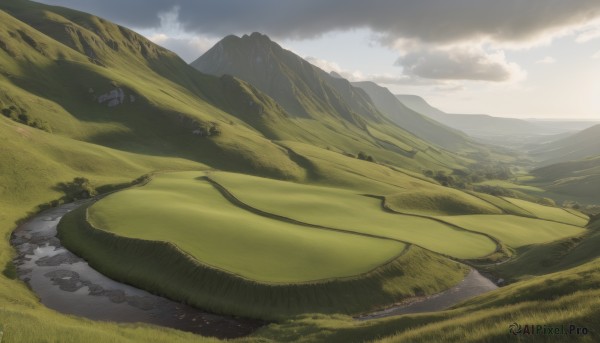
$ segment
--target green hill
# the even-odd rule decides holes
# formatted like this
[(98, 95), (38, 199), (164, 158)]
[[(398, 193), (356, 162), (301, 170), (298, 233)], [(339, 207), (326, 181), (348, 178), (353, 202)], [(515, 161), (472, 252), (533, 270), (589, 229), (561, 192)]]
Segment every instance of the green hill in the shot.
[(600, 134), (600, 125), (596, 125), (586, 129), (564, 138), (548, 143), (542, 145), (530, 151), (530, 155), (542, 165), (548, 165), (556, 163), (578, 160), (586, 158), (600, 155), (600, 144), (597, 139)]
[(366, 92), (379, 110), (399, 126), (405, 129), (423, 139), (434, 143), (451, 151), (459, 151), (465, 148), (472, 148), (473, 144), (465, 134), (428, 118), (421, 114), (407, 107), (386, 88), (378, 85), (372, 82), (355, 82), (353, 85), (362, 89)]
[[(218, 76), (229, 74), (248, 82), (270, 96), (282, 106), (291, 118), (295, 128), (285, 127), (280, 123), (264, 124), (276, 128), (276, 137), (282, 140), (294, 140), (322, 147), (328, 147), (349, 153), (365, 152), (377, 160), (419, 171), (426, 164), (434, 165), (434, 169), (460, 168), (469, 162), (455, 153), (440, 150), (438, 143), (451, 141), (462, 153), (486, 150), (479, 147), (467, 144), (461, 135), (414, 114), (414, 118), (395, 123), (407, 125), (396, 125), (379, 111), (366, 92), (342, 78), (333, 76), (318, 68), (259, 33), (241, 36), (227, 36), (190, 65), (201, 71)], [(427, 128), (436, 128), (435, 132), (426, 134)], [(417, 155), (423, 162), (416, 162)]]
[(567, 201), (575, 201), (584, 204), (598, 204), (598, 194), (600, 191), (600, 157), (597, 156), (589, 158), (553, 164), (535, 169), (530, 172), (535, 177), (527, 182), (544, 189), (560, 202)]
[(405, 106), (417, 112), (443, 124), (466, 133), (474, 137), (483, 138), (497, 136), (505, 136), (508, 134), (531, 134), (536, 132), (537, 128), (534, 124), (524, 120), (509, 118), (495, 117), (487, 115), (473, 114), (474, 115), (464, 114), (453, 114), (444, 112), (432, 106), (419, 96), (413, 95), (396, 95), (397, 99)]
[[(292, 92), (294, 97), (281, 97), (233, 76), (212, 76), (201, 73), (170, 52), (126, 28), (82, 12), (20, 0), (0, 2), (0, 204), (0, 267), (0, 329), (6, 342), (180, 342), (213, 341), (207, 338), (149, 325), (97, 322), (58, 313), (43, 306), (24, 282), (15, 279), (9, 235), (17, 223), (41, 208), (70, 200), (66, 185), (78, 176), (89, 179), (91, 186), (102, 191), (123, 188), (142, 175), (168, 171), (185, 171), (192, 179), (147, 185), (111, 195), (90, 208), (93, 223), (122, 235), (118, 236), (87, 226), (86, 209), (75, 212), (65, 223), (64, 239), (101, 271), (157, 292), (223, 312), (286, 320), (264, 328), (242, 341), (284, 341), (288, 337), (326, 341), (349, 341), (348, 337), (372, 340), (423, 326), (424, 338), (439, 338), (439, 326), (468, 323), (489, 325), (492, 320), (527, 313), (537, 318), (551, 310), (553, 321), (577, 319), (581, 313), (595, 321), (597, 262), (593, 261), (596, 236), (582, 228), (529, 217), (527, 208), (542, 218), (558, 219), (556, 211), (472, 192), (449, 189), (420, 174), (423, 169), (452, 171), (475, 163), (461, 154), (486, 152), (470, 146), (460, 153), (446, 151), (394, 124), (376, 109), (367, 93), (342, 80), (330, 76), (266, 42), (278, 76), (273, 78), (280, 89)], [(478, 258), (502, 247), (491, 233), (511, 243), (518, 262), (510, 279), (516, 281), (530, 276), (525, 259), (535, 255), (536, 266), (552, 263), (538, 257), (549, 251), (560, 255), (578, 240), (589, 242), (567, 254), (557, 273), (534, 278), (489, 295), (454, 311), (418, 316), (406, 316), (365, 324), (335, 313), (357, 313), (419, 295), (436, 293), (457, 283), (464, 274), (465, 266), (424, 247), (461, 258)], [(182, 224), (180, 234), (161, 230), (161, 222), (133, 221), (155, 227), (143, 233), (122, 210), (133, 198), (147, 209), (135, 209), (140, 216), (153, 213), (163, 195), (176, 205), (169, 208), (188, 224), (203, 220), (213, 224), (200, 232)], [(303, 206), (318, 215), (300, 211), (292, 224), (275, 226), (272, 219), (240, 207), (208, 185), (207, 179), (194, 179), (207, 171), (253, 208), (279, 218), (289, 214), (290, 206)], [(254, 247), (250, 262), (269, 262), (248, 267), (240, 250), (227, 243), (238, 236)], [(288, 300), (301, 283), (309, 283), (306, 303)], [(290, 265), (304, 273), (295, 273), (273, 257), (283, 250), (290, 256)], [(314, 250), (313, 270), (307, 270), (300, 251)], [(232, 43), (266, 41), (264, 36), (231, 39)], [(118, 223), (94, 210), (95, 205), (120, 218)], [(207, 235), (209, 243), (185, 239), (199, 233)], [(194, 254), (196, 261), (172, 247), (177, 244)], [(328, 283), (306, 282), (330, 276), (335, 279)], [(256, 234), (235, 232), (248, 225)], [(227, 302), (230, 289), (237, 289), (236, 298)], [(238, 285), (257, 287), (245, 293)], [(278, 201), (265, 202), (260, 192)], [(511, 238), (503, 227), (519, 233)], [(565, 303), (569, 311), (553, 311)], [(317, 311), (294, 319), (288, 316)], [(140, 240), (147, 234), (158, 241)], [(497, 298), (519, 301), (510, 304)], [(228, 251), (224, 259), (218, 250)]]

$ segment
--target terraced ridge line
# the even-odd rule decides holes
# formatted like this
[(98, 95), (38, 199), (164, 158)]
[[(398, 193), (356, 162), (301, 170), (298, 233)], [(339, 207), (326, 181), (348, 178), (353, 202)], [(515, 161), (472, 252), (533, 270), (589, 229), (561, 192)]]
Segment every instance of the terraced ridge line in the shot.
[(402, 243), (407, 245), (412, 245), (412, 243), (389, 237), (343, 229), (327, 227), (320, 225), (303, 222), (287, 217), (275, 214), (261, 210), (243, 202), (234, 195), (226, 188), (208, 176), (200, 176), (198, 179), (207, 181), (225, 197), (229, 201), (233, 204), (245, 210), (261, 216), (298, 225), (308, 227), (337, 232), (367, 237), (372, 238), (388, 240)]
[[(407, 248), (412, 244), (420, 248), (445, 257), (451, 260), (465, 263), (469, 260), (460, 259), (438, 252), (428, 249), (417, 244), (389, 237), (343, 229), (329, 227), (300, 221), (287, 217), (264, 211), (254, 207), (240, 200), (225, 187), (208, 176), (204, 176), (197, 178), (208, 181), (214, 187), (228, 200), (238, 207), (256, 214), (270, 218), (308, 227), (368, 237), (394, 241), (406, 244)], [(492, 255), (499, 252), (506, 256), (506, 254), (500, 241), (493, 237), (487, 234), (469, 230), (453, 224), (447, 223), (442, 220), (425, 216), (410, 214), (413, 216), (433, 220), (458, 230), (480, 235), (485, 236), (496, 244), (496, 250), (482, 258)], [(384, 204), (385, 197), (370, 195), (364, 195), (382, 200), (382, 208), (387, 212), (398, 214), (403, 214), (387, 208)]]
[[(375, 198), (381, 200), (381, 205), (383, 210), (389, 213), (397, 214), (416, 217), (420, 218), (429, 219), (451, 227), (458, 230), (476, 234), (482, 235), (488, 238), (493, 241), (496, 245), (496, 250), (488, 255), (482, 257), (481, 260), (496, 253), (500, 253), (507, 258), (502, 262), (505, 262), (511, 258), (505, 250), (504, 246), (500, 240), (493, 236), (489, 234), (475, 231), (467, 229), (457, 225), (443, 220), (435, 217), (430, 217), (425, 215), (421, 215), (412, 213), (406, 213), (395, 210), (389, 207), (386, 202), (386, 198), (387, 197), (383, 196), (364, 194), (364, 196)], [(468, 261), (468, 259), (459, 259), (462, 261)]]

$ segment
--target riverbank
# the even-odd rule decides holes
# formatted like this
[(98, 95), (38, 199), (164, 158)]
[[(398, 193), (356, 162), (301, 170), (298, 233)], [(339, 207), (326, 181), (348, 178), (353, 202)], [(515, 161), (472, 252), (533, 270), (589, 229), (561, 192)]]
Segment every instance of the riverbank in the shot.
[(79, 202), (65, 205), (45, 211), (33, 217), (18, 227), (11, 236), (11, 242), (17, 251), (17, 256), (14, 260), (19, 278), (27, 283), (43, 304), (50, 308), (63, 313), (75, 315), (95, 320), (133, 323), (138, 322), (158, 325), (218, 338), (234, 338), (248, 335), (266, 323), (262, 321), (216, 315), (154, 295), (142, 290), (113, 280), (94, 270), (86, 262), (63, 247), (56, 235), (56, 228), (61, 217), (85, 203)]

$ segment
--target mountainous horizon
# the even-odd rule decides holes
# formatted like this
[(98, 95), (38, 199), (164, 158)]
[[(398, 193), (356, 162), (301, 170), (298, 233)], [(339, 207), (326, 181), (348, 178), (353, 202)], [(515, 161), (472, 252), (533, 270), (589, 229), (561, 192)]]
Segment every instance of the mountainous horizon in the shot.
[[(370, 141), (374, 140), (389, 146), (406, 150), (403, 146), (412, 146), (411, 151), (420, 151), (428, 155), (427, 148), (421, 140), (434, 143), (437, 147), (474, 152), (481, 149), (461, 133), (430, 120), (398, 103), (392, 104), (393, 109), (381, 102), (373, 102), (372, 98), (378, 93), (362, 88), (337, 75), (330, 74), (313, 65), (290, 51), (284, 49), (265, 35), (256, 32), (242, 37), (231, 35), (224, 38), (191, 64), (200, 71), (217, 76), (232, 75), (253, 85), (273, 98), (301, 125), (312, 119), (328, 123), (324, 128), (331, 133), (335, 134), (349, 129)], [(377, 89), (389, 99), (390, 92), (382, 88)], [(393, 142), (400, 140), (400, 144)]]

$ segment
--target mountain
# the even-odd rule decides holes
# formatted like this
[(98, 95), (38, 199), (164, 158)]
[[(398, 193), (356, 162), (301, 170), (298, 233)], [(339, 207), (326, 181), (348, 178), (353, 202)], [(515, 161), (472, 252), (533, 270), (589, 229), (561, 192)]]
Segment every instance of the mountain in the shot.
[(566, 137), (571, 134), (597, 124), (597, 122), (589, 121), (565, 120), (544, 120), (497, 117), (483, 114), (456, 114), (444, 112), (432, 106), (419, 96), (413, 95), (395, 95), (398, 99), (407, 107), (436, 121), (465, 133), (472, 137), (488, 143), (522, 149), (535, 145), (549, 142)]
[(577, 160), (600, 155), (600, 142), (597, 140), (600, 135), (600, 125), (595, 125), (572, 135), (541, 145), (530, 151), (530, 155), (537, 160), (543, 165), (548, 165), (563, 162)]
[(205, 73), (220, 76), (224, 74), (229, 74), (244, 80), (269, 95), (275, 100), (290, 114), (295, 117), (316, 119), (324, 115), (331, 115), (339, 119), (344, 119), (356, 125), (362, 125), (360, 116), (375, 120), (381, 120), (381, 116), (370, 102), (365, 93), (351, 86), (346, 80), (330, 76), (293, 53), (284, 49), (265, 35), (256, 32), (249, 35), (239, 37), (231, 35), (224, 38), (198, 59), (191, 63), (193, 67)]
[[(450, 133), (442, 126), (437, 126), (413, 113), (414, 120), (410, 119), (403, 122), (414, 124), (409, 127), (397, 125), (379, 110), (365, 90), (355, 86), (338, 75), (331, 75), (277, 44), (264, 35), (257, 32), (239, 37), (231, 35), (226, 37), (191, 64), (200, 71), (216, 76), (231, 75), (247, 82), (271, 97), (288, 113), (296, 128), (294, 132), (277, 124), (264, 124), (278, 127), (272, 139), (300, 141), (314, 145), (329, 147), (339, 151), (353, 153), (364, 151), (381, 160), (415, 170), (430, 164), (434, 169), (459, 167), (466, 162), (462, 157), (446, 150), (465, 142), (465, 138), (454, 132)], [(434, 135), (425, 133), (429, 127), (454, 141), (450, 146), (435, 143), (448, 142), (443, 138), (435, 138), (435, 142), (427, 139)], [(485, 149), (464, 144), (466, 152), (477, 152)], [(419, 136), (417, 130), (427, 137)]]
[[(267, 117), (285, 118), (286, 114), (273, 100), (240, 80), (229, 77), (218, 78), (200, 73), (188, 65), (175, 54), (157, 45), (128, 29), (82, 12), (25, 1), (8, 1), (1, 4), (2, 25), (0, 29), (0, 108), (4, 116), (29, 124), (41, 123), (56, 135), (100, 145), (128, 152), (160, 156), (174, 156), (207, 163), (214, 167), (295, 178), (302, 174), (300, 167), (290, 159), (289, 153), (246, 122), (248, 117)], [(214, 134), (206, 134), (212, 128)]]
[(411, 109), (443, 124), (464, 132), (471, 136), (479, 138), (484, 138), (492, 136), (504, 136), (508, 133), (513, 134), (530, 134), (537, 129), (536, 125), (524, 120), (511, 118), (494, 117), (489, 115), (477, 114), (472, 115), (464, 114), (454, 114), (446, 113), (432, 106), (419, 96), (413, 95), (397, 95), (397, 98), (406, 106)]
[(378, 109), (399, 126), (409, 131), (419, 137), (436, 144), (456, 151), (473, 144), (465, 134), (457, 130), (451, 128), (427, 117), (407, 107), (386, 88), (369, 81), (365, 82), (355, 82), (351, 84), (364, 90), (369, 96)]

